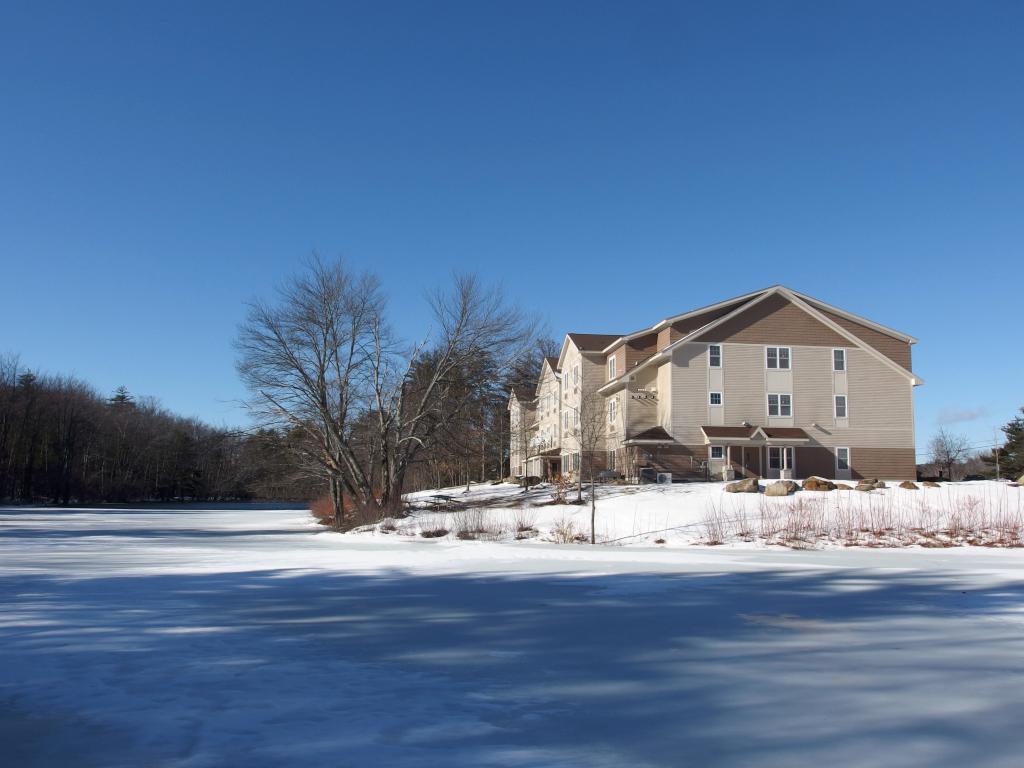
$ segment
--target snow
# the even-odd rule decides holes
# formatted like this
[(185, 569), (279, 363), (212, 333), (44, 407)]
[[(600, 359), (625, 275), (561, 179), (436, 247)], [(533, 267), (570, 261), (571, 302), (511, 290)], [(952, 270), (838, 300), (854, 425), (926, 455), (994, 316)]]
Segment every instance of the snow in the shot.
[[(598, 541), (623, 545), (648, 545), (660, 540), (668, 547), (708, 543), (708, 516), (719, 519), (730, 546), (759, 547), (780, 542), (784, 535), (766, 537), (757, 535), (765, 510), (776, 510), (779, 525), (789, 522), (788, 517), (812, 518), (809, 522), (830, 531), (830, 535), (815, 537), (804, 544), (819, 547), (927, 542), (927, 538), (907, 532), (913, 529), (942, 530), (948, 528), (951, 515), (959, 511), (973, 529), (1018, 525), (1016, 544), (1024, 545), (1024, 489), (989, 480), (942, 485), (938, 488), (900, 489), (897, 481), (888, 481), (887, 488), (864, 493), (846, 489), (827, 493), (800, 490), (794, 496), (773, 498), (760, 494), (724, 494), (724, 482), (634, 486), (599, 485), (595, 532)], [(398, 534), (416, 535), (424, 530), (441, 527), (456, 533), (466, 516), (460, 511), (430, 511), (430, 497), (438, 494), (451, 497), (458, 508), (480, 509), (493, 530), (490, 538), (513, 539), (517, 521), (532, 521), (540, 540), (551, 539), (553, 529), (570, 523), (575, 531), (590, 537), (590, 504), (552, 504), (554, 488), (546, 483), (527, 492), (512, 484), (483, 484), (415, 493), (408, 498), (419, 507), (411, 518), (396, 522)], [(884, 535), (845, 534), (839, 529), (853, 521), (853, 528), (882, 528), (891, 531)], [(568, 502), (577, 499), (577, 488), (566, 492)], [(937, 539), (949, 544), (949, 536), (940, 535)], [(589, 497), (589, 488), (584, 488), (584, 498)], [(750, 535), (739, 533), (746, 526)], [(380, 533), (379, 527), (366, 532)]]
[[(1017, 766), (1024, 741), (1016, 716), (1024, 703), (1024, 556), (1019, 550), (966, 547), (947, 549), (788, 548), (743, 542), (723, 547), (693, 546), (690, 533), (673, 533), (667, 546), (652, 545), (648, 528), (676, 528), (722, 497), (718, 484), (609, 490), (597, 507), (603, 537), (640, 533), (621, 546), (544, 543), (546, 525), (568, 511), (589, 518), (589, 508), (538, 508), (540, 534), (531, 540), (465, 541), (381, 533), (335, 534), (315, 524), (302, 509), (0, 509), (0, 736), (5, 764), (24, 766), (453, 766), (813, 766)], [(513, 515), (516, 489), (475, 485), (474, 502), (495, 515)], [(936, 507), (956, 502), (955, 493), (1019, 494), (1001, 485), (932, 490)], [(424, 512), (399, 525), (430, 524)], [(915, 493), (885, 490), (880, 499)]]

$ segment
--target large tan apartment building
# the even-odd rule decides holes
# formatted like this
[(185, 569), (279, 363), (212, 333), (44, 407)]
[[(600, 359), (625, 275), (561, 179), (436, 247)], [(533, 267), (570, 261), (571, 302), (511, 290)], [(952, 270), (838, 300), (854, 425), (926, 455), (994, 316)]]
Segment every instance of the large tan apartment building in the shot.
[[(672, 479), (727, 478), (742, 476), (911, 479), (915, 474), (913, 389), (922, 382), (911, 369), (911, 349), (914, 338), (780, 285), (661, 320), (651, 327), (628, 334), (566, 334), (559, 357), (545, 359), (535, 390), (510, 393), (511, 436), (510, 453), (512, 474), (543, 477), (580, 472), (592, 446), (596, 465), (632, 479), (670, 474)], [(595, 420), (600, 422), (600, 440), (584, 439)]]

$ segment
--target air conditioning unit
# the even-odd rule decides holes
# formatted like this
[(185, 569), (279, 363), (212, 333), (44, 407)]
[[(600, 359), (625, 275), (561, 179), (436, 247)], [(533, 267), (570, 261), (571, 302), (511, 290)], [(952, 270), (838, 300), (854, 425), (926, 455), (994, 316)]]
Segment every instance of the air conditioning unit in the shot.
[(672, 484), (672, 473), (657, 473), (657, 484)]

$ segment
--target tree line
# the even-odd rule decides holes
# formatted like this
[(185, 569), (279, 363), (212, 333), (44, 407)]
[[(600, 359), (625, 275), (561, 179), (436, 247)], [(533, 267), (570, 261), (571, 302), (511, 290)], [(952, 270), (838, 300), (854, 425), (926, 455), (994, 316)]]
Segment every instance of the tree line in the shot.
[(72, 376), (45, 374), (24, 367), (16, 356), (0, 356), (0, 498), (6, 501), (74, 503), (197, 500), (303, 499), (315, 492), (317, 481), (302, 472), (288, 446), (293, 436), (269, 428), (248, 433), (219, 428), (169, 412), (151, 398), (135, 397), (124, 387), (105, 397), (89, 384)]

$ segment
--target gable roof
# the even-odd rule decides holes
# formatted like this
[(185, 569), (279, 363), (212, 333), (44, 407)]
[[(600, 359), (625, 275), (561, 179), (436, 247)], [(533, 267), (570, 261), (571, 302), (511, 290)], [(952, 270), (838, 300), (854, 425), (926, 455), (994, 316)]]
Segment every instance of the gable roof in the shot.
[(574, 332), (566, 334), (581, 351), (594, 352), (602, 350), (622, 337), (620, 334), (605, 334), (577, 333)]
[[(623, 382), (625, 378), (652, 363), (664, 362), (670, 358), (673, 349), (706, 333), (720, 326), (752, 308), (771, 296), (780, 295), (856, 347), (864, 350), (881, 362), (905, 376), (916, 386), (925, 383), (916, 374), (891, 359), (861, 337), (851, 332), (828, 317), (805, 300), (802, 296), (781, 285), (776, 285), (740, 298), (747, 300), (738, 304), (735, 309), (696, 329), (676, 340), (643, 361), (629, 371), (600, 387), (598, 391), (604, 391)], [(893, 334), (910, 344), (917, 341), (911, 337), (890, 329), (884, 329), (889, 335)], [(718, 306), (726, 306), (737, 300), (722, 301)], [(818, 300), (810, 300), (823, 305)]]

